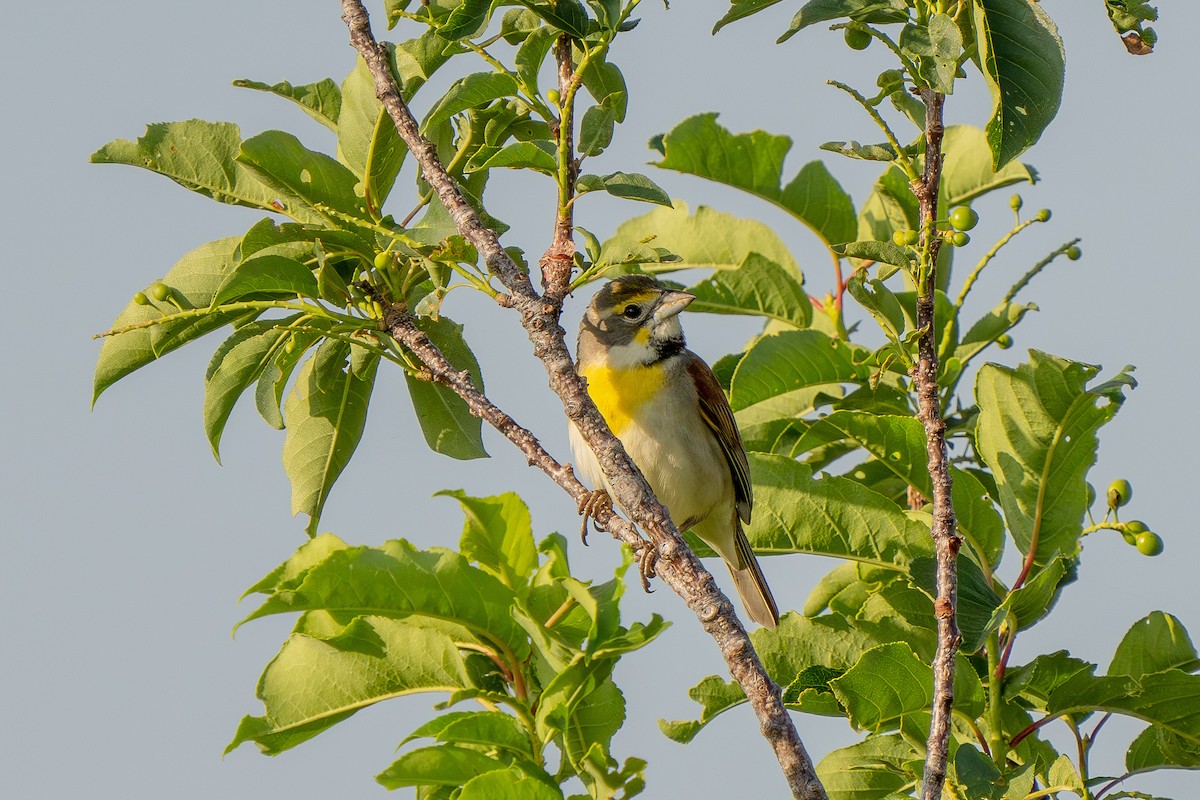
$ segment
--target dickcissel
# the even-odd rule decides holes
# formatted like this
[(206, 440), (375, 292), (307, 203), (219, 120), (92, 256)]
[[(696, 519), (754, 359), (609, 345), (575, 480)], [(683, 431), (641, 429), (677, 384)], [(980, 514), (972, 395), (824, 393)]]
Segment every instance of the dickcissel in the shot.
[[(699, 356), (687, 349), (678, 314), (696, 297), (686, 292), (675, 291), (646, 275), (631, 275), (612, 280), (594, 296), (580, 326), (576, 368), (586, 380), (588, 392), (608, 424), (644, 475), (679, 531), (690, 529), (720, 555), (729, 569), (746, 612), (752, 621), (774, 629), (779, 619), (778, 609), (741, 525), (750, 521), (753, 501), (748, 462), (732, 410), (712, 370)], [(577, 468), (593, 487), (612, 493), (595, 457), (573, 424), (569, 432)]]

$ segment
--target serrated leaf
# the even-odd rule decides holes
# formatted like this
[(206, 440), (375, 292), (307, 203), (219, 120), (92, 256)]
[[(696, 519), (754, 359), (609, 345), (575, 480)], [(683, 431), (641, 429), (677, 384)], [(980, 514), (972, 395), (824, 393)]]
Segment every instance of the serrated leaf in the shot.
[(283, 449), (283, 463), (292, 485), (292, 515), (303, 512), (311, 516), (306, 530), (311, 537), (316, 534), (322, 510), (332, 487), (356, 449), (364, 428), (378, 360), (372, 356), (366, 369), (352, 375), (347, 364), (348, 348), (340, 342), (328, 339), (302, 367), (294, 388), (286, 403), (287, 433)]
[(298, 216), (297, 210), (309, 209), (303, 213), (311, 220), (328, 220), (328, 215), (321, 207), (326, 206), (344, 214), (368, 218), (363, 198), (356, 188), (362, 189), (358, 177), (335, 159), (307, 148), (292, 134), (281, 131), (267, 131), (242, 142), (237, 160), (280, 196), (289, 216)]
[[(237, 160), (241, 143), (239, 128), (231, 123), (212, 123), (199, 120), (149, 124), (145, 134), (136, 141), (116, 140), (107, 144), (90, 157), (91, 163), (115, 163), (141, 167), (168, 177), (188, 189), (221, 202), (274, 211), (280, 210), (273, 204), (277, 197), (277, 191), (265, 184)], [(320, 219), (307, 209), (288, 209), (283, 212), (299, 221), (314, 222)]]
[[(471, 413), (465, 401), (449, 388), (434, 382), (421, 380), (406, 373), (405, 377), (418, 422), (428, 445), (433, 451), (461, 460), (488, 457), (482, 441), (482, 421)], [(416, 323), (456, 369), (465, 369), (470, 373), (476, 386), (483, 390), (483, 381), (479, 364), (462, 335), (463, 327), (445, 316), (438, 319), (418, 318)]]
[(817, 772), (831, 800), (883, 800), (894, 797), (919, 784), (920, 776), (913, 773), (907, 765), (921, 760), (922, 756), (900, 733), (878, 736), (871, 736), (859, 743), (832, 751), (817, 764)]
[(539, 563), (533, 537), (529, 509), (521, 498), (513, 493), (481, 498), (471, 497), (461, 491), (444, 490), (436, 494), (458, 499), (466, 518), (459, 546), (463, 555), (497, 577), (514, 590), (525, 584)]
[(995, 476), (1000, 503), (1008, 526), (1023, 554), (1035, 549), (1034, 564), (1044, 565), (1059, 554), (1072, 558), (1077, 550), (1086, 508), (1086, 473), (1096, 460), (1097, 430), (1114, 416), (1124, 399), (1122, 380), (1132, 380), (1123, 374), (1111, 384), (1088, 390), (1086, 383), (1097, 374), (1098, 368), (1030, 350), (1031, 361), (1015, 369), (989, 364), (980, 369), (976, 383), (976, 396), (980, 411), (976, 437), (978, 453)]
[(295, 103), (311, 117), (331, 130), (337, 132), (342, 99), (338, 84), (328, 77), (317, 82), (300, 85), (293, 85), (287, 81), (271, 84), (245, 79), (233, 80), (233, 86), (274, 94)]
[(1200, 744), (1200, 676), (1172, 669), (1143, 676), (1139, 679), (1122, 676), (1095, 677), (1089, 670), (1079, 673), (1054, 689), (1047, 702), (1047, 713), (1057, 715), (1089, 711), (1105, 711), (1136, 717), (1195, 744)]
[(1065, 53), (1055, 24), (1040, 6), (1029, 0), (975, 0), (973, 18), (981, 68), (992, 95), (992, 114), (985, 129), (995, 169), (999, 170), (1035, 143), (1058, 112), (1064, 83)]
[(458, 622), (488, 640), (503, 644), (520, 659), (529, 653), (529, 639), (512, 617), (513, 593), (497, 579), (470, 564), (458, 553), (442, 549), (418, 550), (405, 541), (391, 541), (378, 548), (360, 547), (339, 549), (305, 571), (289, 590), (277, 592), (265, 600), (244, 622), (273, 614), (320, 610), (347, 616), (367, 614), (403, 619), (414, 615)]
[[(751, 253), (758, 253), (799, 278), (799, 268), (784, 244), (768, 227), (754, 220), (742, 219), (702, 206), (690, 215), (685, 204), (677, 202), (674, 208), (662, 208), (628, 221), (619, 226), (611, 238), (603, 243), (598, 263), (619, 264), (643, 264), (646, 272), (661, 272), (686, 268), (714, 267), (725, 269), (739, 267)], [(663, 261), (658, 248), (680, 256), (679, 260)]]
[(709, 313), (758, 315), (782, 322), (797, 328), (807, 328), (812, 319), (812, 304), (800, 281), (781, 266), (756, 253), (750, 253), (737, 269), (716, 271), (710, 277), (686, 289), (697, 298), (688, 307), (689, 311)]
[(752, 452), (749, 459), (756, 501), (756, 512), (746, 532), (755, 551), (765, 553), (805, 552), (845, 558), (898, 570), (905, 570), (914, 558), (932, 554), (927, 526), (911, 519), (890, 500), (848, 479), (830, 476), (814, 479), (808, 466), (788, 458)]
[(775, 204), (809, 227), (828, 245), (855, 238), (855, 212), (850, 198), (820, 161), (808, 162), (786, 186), (782, 186), (782, 166), (793, 141), (789, 138), (758, 131), (734, 135), (716, 122), (718, 114), (711, 113), (694, 116), (680, 123), (662, 138), (663, 157), (655, 166), (697, 176), (746, 191)]
[[(161, 332), (153, 328), (134, 330), (104, 339), (98, 358), (93, 381), (93, 404), (106, 389), (117, 381), (174, 349), (228, 323), (236, 317), (226, 314), (215, 313), (196, 319), (163, 323)], [(231, 237), (210, 242), (186, 254), (161, 279), (183, 303), (186, 308), (207, 308), (217, 289), (235, 264), (239, 237)], [(131, 301), (112, 324), (112, 330), (156, 319), (176, 310), (169, 306), (162, 310), (153, 305), (139, 305)]]
[(762, 337), (747, 352), (734, 373), (730, 397), (731, 406), (743, 426), (761, 423), (780, 418), (794, 418), (811, 410), (818, 391), (831, 385), (857, 381), (866, 382), (867, 370), (856, 362), (851, 346), (816, 330), (795, 330)]
[(468, 109), (483, 106), (498, 98), (516, 96), (518, 87), (516, 82), (510, 75), (503, 73), (481, 72), (468, 75), (456, 81), (431, 110), (421, 124), (421, 131), (426, 134), (455, 115)]
[(226, 753), (245, 742), (254, 741), (267, 755), (282, 752), (318, 734), (365, 707), (392, 697), (421, 692), (445, 692), (472, 686), (462, 659), (452, 638), (438, 631), (380, 617), (362, 617), (351, 624), (368, 627), (384, 646), (383, 654), (374, 656), (339, 648), (328, 641), (299, 633), (292, 634), (261, 676), (257, 693), (265, 708), (264, 717), (244, 717)]

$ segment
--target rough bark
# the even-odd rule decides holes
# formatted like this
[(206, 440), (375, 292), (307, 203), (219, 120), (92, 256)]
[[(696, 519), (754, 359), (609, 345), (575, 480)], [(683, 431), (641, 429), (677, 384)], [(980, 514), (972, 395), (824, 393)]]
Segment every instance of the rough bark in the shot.
[[(559, 320), (562, 296), (554, 289), (562, 285), (556, 276), (547, 282), (547, 295), (538, 295), (529, 278), (503, 250), (494, 231), (486, 227), (438, 160), (435, 147), (421, 137), (417, 124), (399, 92), (385, 52), (373, 37), (367, 13), (358, 0), (342, 0), (343, 18), (350, 32), (350, 41), (365, 60), (375, 81), (377, 94), (422, 169), (422, 173), (451, 214), (461, 234), (478, 250), (487, 266), (509, 293), (498, 298), (501, 304), (516, 309), (536, 354), (546, 369), (551, 389), (560, 397), (567, 416), (578, 427), (609, 480), (617, 503), (650, 538), (657, 555), (657, 576), (680, 595), (718, 645), (733, 678), (739, 683), (758, 717), (762, 734), (773, 748), (794, 797), (804, 800), (826, 800), (826, 795), (781, 698), (780, 688), (770, 680), (729, 600), (719, 591), (712, 577), (683, 541), (664, 509), (597, 410), (575, 370)], [(531, 433), (494, 405), (473, 384), (468, 373), (453, 368), (401, 308), (390, 308), (384, 320), (391, 332), (429, 368), (433, 378), (452, 388), (481, 417), (517, 445), (533, 465), (543, 470), (579, 502), (586, 492), (569, 467), (554, 460)], [(611, 512), (600, 511), (597, 521), (617, 538), (635, 547), (645, 546), (635, 527)]]
[(955, 654), (961, 639), (956, 621), (957, 591), (956, 559), (961, 540), (956, 536), (956, 522), (951, 500), (951, 481), (937, 379), (938, 363), (935, 305), (936, 265), (941, 242), (934, 225), (938, 217), (938, 190), (942, 168), (943, 110), (944, 95), (926, 89), (922, 94), (926, 107), (926, 150), (924, 172), (916, 191), (929, 265), (917, 294), (917, 327), (923, 331), (918, 343), (918, 362), (912, 373), (918, 400), (918, 416), (926, 432), (928, 469), (931, 478), (933, 515), (932, 534), (935, 543), (937, 598), (935, 602), (938, 642), (933, 664), (934, 694), (921, 797), (925, 800), (940, 800), (946, 776), (952, 704)]

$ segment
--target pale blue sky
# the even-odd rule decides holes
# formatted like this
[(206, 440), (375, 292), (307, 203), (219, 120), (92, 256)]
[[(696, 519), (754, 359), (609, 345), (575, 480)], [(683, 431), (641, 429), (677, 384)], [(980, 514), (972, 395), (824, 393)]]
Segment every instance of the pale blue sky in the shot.
[[(241, 715), (262, 710), (253, 695), (258, 674), (286, 635), (288, 619), (255, 622), (231, 640), (230, 629), (248, 610), (236, 597), (302, 543), (304, 522), (288, 517), (288, 488), (278, 460), (282, 437), (240, 405), (225, 433), (222, 468), (213, 461), (201, 429), (202, 374), (216, 340), (192, 345), (117, 385), (88, 413), (94, 341), (132, 294), (201, 242), (245, 231), (261, 214), (213, 203), (141, 170), (88, 165), (86, 156), (112, 138), (136, 138), (147, 122), (194, 118), (237, 121), (246, 136), (274, 126), (295, 131), (312, 147), (332, 147), (326, 132), (281, 101), (230, 87), (235, 78), (302, 83), (329, 76), (339, 81), (354, 63), (337, 3), (215, 0), (198, 4), (113, 0), (107, 3), (14, 4), (0, 33), (0, 59), (7, 88), (3, 213), (6, 284), (2, 459), (5, 516), (0, 580), (6, 627), (0, 653), (0, 794), (16, 798), (383, 797), (372, 777), (392, 762), (395, 747), (426, 715), (428, 697), (386, 703), (273, 760), (248, 747), (219, 758)], [(1019, 639), (1013, 662), (1062, 647), (1105, 666), (1123, 631), (1152, 609), (1170, 610), (1200, 637), (1195, 571), (1200, 551), (1195, 515), (1197, 297), (1200, 283), (1193, 254), (1197, 56), (1190, 35), (1200, 24), (1194, 4), (1165, 4), (1159, 54), (1128, 57), (1108, 26), (1100, 0), (1043, 2), (1060, 25), (1068, 52), (1067, 88), (1059, 119), (1025, 159), (1038, 167), (1044, 183), (1024, 191), (1029, 209), (1050, 206), (1055, 221), (1027, 237), (1026, 248), (978, 290), (996, 292), (1059, 242), (1081, 235), (1085, 259), (1053, 268), (1027, 295), (1043, 308), (1019, 329), (1010, 364), (1029, 346), (1104, 365), (1107, 375), (1132, 362), (1141, 386), (1102, 436), (1097, 484), (1124, 475), (1136, 486), (1134, 512), (1167, 540), (1164, 557), (1143, 559), (1112, 535), (1088, 537), (1079, 582), (1068, 589), (1055, 616)], [(829, 288), (828, 261), (808, 233), (764, 205), (693, 179), (647, 168), (646, 140), (694, 112), (715, 111), (736, 131), (761, 128), (795, 138), (789, 176), (827, 140), (877, 138), (855, 106), (822, 82), (833, 77), (871, 87), (883, 53), (849, 54), (832, 35), (816, 29), (774, 46), (797, 1), (708, 37), (725, 4), (675, 2), (670, 12), (647, 0), (641, 26), (614, 54), (633, 88), (628, 122), (598, 168), (645, 170), (678, 198), (769, 221), (792, 247), (815, 294)], [(379, 380), (364, 443), (333, 494), (321, 527), (357, 543), (403, 536), (423, 546), (455, 543), (461, 526), (456, 503), (430, 494), (453, 487), (481, 495), (516, 489), (531, 502), (536, 533), (577, 530), (573, 504), (491, 434), (491, 460), (463, 464), (427, 452), (397, 374)], [(685, 748), (665, 740), (654, 721), (695, 715), (685, 689), (723, 666), (717, 652), (672, 592), (629, 592), (628, 620), (659, 612), (676, 623), (658, 644), (628, 658), (617, 676), (629, 699), (629, 718), (614, 751), (650, 760), (647, 797), (785, 796), (786, 788), (748, 710), (730, 713)], [(493, 395), (566, 457), (564, 424), (515, 320), (457, 292), (445, 312), (467, 323)], [(536, 178), (498, 174), (489, 208), (514, 226), (506, 241), (538, 254), (548, 239), (552, 201)], [(764, 567), (782, 607), (797, 607), (832, 561), (768, 558)], [(712, 360), (739, 347), (751, 326), (690, 314), (683, 320), (695, 349)], [(843, 721), (801, 716), (800, 731), (816, 757), (855, 738)], [(602, 235), (647, 207), (592, 199), (581, 203), (581, 223)], [(612, 541), (596, 536), (587, 551), (572, 544), (573, 563), (584, 577), (606, 574), (619, 557)], [(947, 105), (950, 122), (983, 122), (987, 109), (974, 74)], [(1196, 772), (1151, 775), (1130, 787), (1186, 799), (1200, 784)], [(825, 160), (857, 201), (866, 194), (877, 168), (828, 156)], [(1111, 723), (1093, 766), (1117, 768), (1134, 726)], [(980, 242), (1009, 221), (1005, 192), (981, 204)], [(586, 296), (566, 310), (572, 328)]]

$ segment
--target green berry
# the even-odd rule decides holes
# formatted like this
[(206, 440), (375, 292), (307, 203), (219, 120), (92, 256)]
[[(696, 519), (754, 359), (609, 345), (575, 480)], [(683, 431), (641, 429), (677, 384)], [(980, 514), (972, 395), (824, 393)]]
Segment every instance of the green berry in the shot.
[(895, 245), (900, 246), (904, 246), (906, 243), (906, 232), (901, 230), (895, 230), (892, 235), (892, 240)]
[(1145, 523), (1139, 520), (1133, 520), (1124, 524), (1126, 532), (1136, 535), (1149, 530)]
[(560, 91), (553, 89), (549, 89), (546, 93), (546, 98), (549, 103), (556, 106), (560, 104), (561, 98)]
[(136, 292), (132, 299), (135, 304), (143, 306), (148, 305), (150, 301), (146, 294), (142, 292)]
[(1003, 334), (995, 340), (996, 345), (1001, 349), (1008, 349), (1013, 345), (1013, 340), (1011, 336), (1007, 334)]
[(1019, 211), (1023, 205), (1023, 201), (1022, 197), (1018, 194), (1013, 194), (1010, 199), (1010, 206), (1014, 212)]
[(147, 294), (153, 299), (160, 302), (165, 301), (171, 296), (171, 290), (167, 285), (161, 282), (153, 282), (147, 289)]
[(1076, 261), (1080, 259), (1082, 255), (1081, 249), (1077, 246), (1073, 245), (1066, 250), (1066, 255), (1070, 261)]
[(950, 235), (950, 242), (956, 247), (962, 247), (967, 245), (970, 241), (970, 237), (965, 231), (957, 230)]
[(949, 222), (952, 227), (959, 231), (967, 231), (971, 230), (978, 224), (979, 216), (974, 210), (967, 206), (959, 206), (951, 210), (949, 217)]
[(1132, 487), (1129, 481), (1124, 479), (1119, 479), (1112, 482), (1108, 488), (1107, 493), (1107, 501), (1110, 508), (1115, 509), (1128, 504), (1132, 497), (1133, 492)]
[(1051, 211), (1048, 209), (1041, 209), (1036, 213), (1035, 218), (1038, 222), (1047, 222), (1051, 217)]
[(380, 270), (384, 270), (391, 266), (392, 260), (391, 256), (389, 252), (384, 251), (376, 254), (373, 262), (376, 269)]
[(913, 246), (917, 244), (919, 240), (919, 233), (915, 230), (909, 229), (904, 232), (905, 242), (906, 245)]
[(289, 338), (284, 346), (284, 351), (289, 354), (293, 354), (296, 350), (298, 346), (296, 340), (293, 338)]
[(1140, 553), (1147, 556), (1156, 556), (1162, 553), (1164, 548), (1164, 544), (1162, 538), (1154, 532), (1146, 530), (1137, 535), (1136, 540), (1136, 546)]
[(871, 44), (872, 36), (866, 31), (859, 28), (845, 28), (844, 35), (845, 43), (852, 49), (858, 51), (864, 50)]
[(1089, 508), (1094, 504), (1096, 497), (1095, 488), (1089, 483), (1085, 483), (1086, 491), (1086, 507)]

